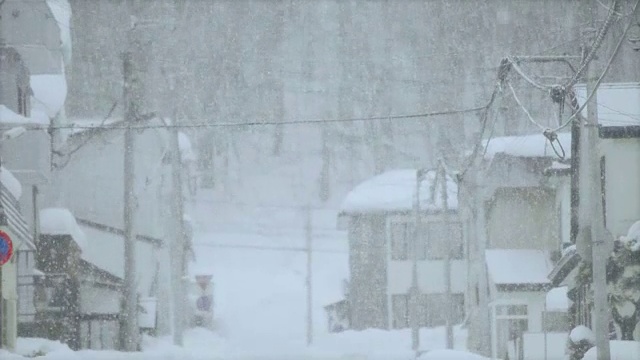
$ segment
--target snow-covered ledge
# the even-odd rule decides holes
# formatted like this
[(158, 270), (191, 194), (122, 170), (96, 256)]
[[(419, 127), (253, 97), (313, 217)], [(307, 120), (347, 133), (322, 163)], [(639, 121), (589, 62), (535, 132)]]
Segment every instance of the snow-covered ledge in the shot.
[(74, 216), (68, 209), (62, 208), (48, 208), (40, 211), (40, 233), (44, 235), (70, 235), (82, 251), (86, 250), (86, 244), (87, 244), (84, 232), (82, 230), (78, 225)]

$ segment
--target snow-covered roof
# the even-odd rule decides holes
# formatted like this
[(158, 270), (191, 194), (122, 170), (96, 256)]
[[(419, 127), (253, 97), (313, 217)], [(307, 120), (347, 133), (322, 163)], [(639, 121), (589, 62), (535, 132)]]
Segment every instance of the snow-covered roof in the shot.
[[(597, 90), (597, 104), (598, 120), (601, 126), (636, 126), (640, 125), (640, 83), (602, 83)], [(580, 105), (584, 104), (587, 98), (585, 84), (579, 84), (574, 87), (577, 100)], [(588, 105), (583, 110), (582, 115), (586, 117)]]
[(567, 311), (569, 307), (569, 300), (567, 295), (568, 287), (566, 286), (551, 289), (546, 296), (546, 307), (547, 311)]
[(31, 117), (25, 117), (12, 111), (4, 105), (0, 105), (0, 123), (7, 124), (30, 124), (49, 125), (50, 120), (48, 116), (42, 112), (37, 110), (31, 110)]
[(61, 48), (64, 61), (66, 64), (70, 64), (72, 56), (72, 51), (71, 30), (70, 30), (72, 10), (68, 0), (46, 0), (47, 4), (60, 30), (60, 34)]
[(43, 111), (49, 118), (53, 118), (62, 110), (67, 94), (67, 84), (65, 74), (40, 74), (30, 76), (30, 84), (33, 91), (33, 96), (32, 109), (38, 111)]
[(551, 284), (547, 276), (552, 269), (552, 265), (546, 253), (540, 250), (518, 249), (488, 249), (485, 253), (488, 271), (492, 281), (497, 285), (520, 285)]
[(19, 181), (10, 171), (3, 167), (0, 167), (0, 181), (2, 184), (11, 194), (16, 200), (19, 200), (22, 194), (22, 187)]
[[(529, 135), (498, 137), (483, 141), (486, 148), (486, 153), (485, 158), (492, 159), (498, 154), (503, 154), (517, 157), (540, 158), (547, 157), (558, 158), (549, 140), (541, 133)], [(567, 159), (571, 157), (571, 133), (558, 133), (558, 140), (563, 147)], [(561, 150), (557, 143), (553, 143), (558, 153), (562, 154)]]
[(49, 208), (40, 210), (40, 233), (47, 235), (70, 235), (84, 253), (86, 247), (86, 238), (84, 233), (77, 223), (75, 218), (69, 210), (64, 208)]
[(88, 245), (82, 255), (82, 258), (88, 262), (120, 278), (124, 278), (124, 244), (121, 236), (96, 229), (86, 226), (81, 225), (82, 232), (86, 233)]
[[(401, 212), (413, 209), (416, 189), (416, 169), (400, 169), (386, 172), (369, 179), (356, 186), (346, 197), (341, 206), (341, 212), (346, 213), (367, 213), (390, 212)], [(429, 171), (420, 186), (420, 209), (426, 211), (437, 211), (443, 208), (442, 193), (439, 185), (435, 191), (436, 197), (432, 199), (435, 171)], [(454, 210), (458, 208), (457, 184), (449, 175), (447, 180), (448, 208)]]

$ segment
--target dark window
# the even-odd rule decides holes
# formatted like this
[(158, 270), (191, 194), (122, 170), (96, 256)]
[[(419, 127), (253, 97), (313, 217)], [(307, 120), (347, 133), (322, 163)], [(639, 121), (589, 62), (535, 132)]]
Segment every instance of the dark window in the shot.
[(390, 226), (391, 248), (391, 256), (392, 260), (406, 261), (410, 259), (411, 247), (413, 236), (413, 224), (405, 222), (392, 222)]
[[(418, 314), (419, 318), (419, 323), (421, 327), (432, 327), (446, 325), (446, 317), (447, 309), (451, 311), (451, 318), (454, 325), (462, 322), (464, 318), (464, 294), (451, 294), (451, 303), (447, 303), (445, 294), (420, 294)], [(404, 294), (392, 295), (392, 318), (393, 328), (405, 328), (409, 327), (409, 308), (410, 304), (408, 295)]]
[(27, 99), (26, 92), (19, 86), (17, 87), (18, 107), (18, 113), (23, 116), (28, 116), (27, 105)]
[(462, 226), (460, 222), (451, 223), (447, 226), (446, 222), (432, 222), (427, 225), (428, 229), (427, 231), (428, 235), (426, 249), (426, 258), (432, 260), (441, 260), (446, 258), (447, 254), (447, 247), (449, 247), (450, 255), (453, 260), (462, 259), (464, 251), (463, 246)]

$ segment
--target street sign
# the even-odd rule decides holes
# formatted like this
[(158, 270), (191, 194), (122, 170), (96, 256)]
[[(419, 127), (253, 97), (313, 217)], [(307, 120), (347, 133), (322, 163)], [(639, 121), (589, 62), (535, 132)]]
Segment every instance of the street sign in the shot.
[(0, 267), (6, 263), (10, 260), (13, 254), (13, 246), (12, 241), (9, 235), (5, 231), (0, 230)]
[(201, 311), (207, 311), (205, 312), (211, 311), (212, 301), (211, 297), (206, 295), (204, 295), (197, 299), (196, 304), (198, 310)]
[(203, 291), (206, 290), (206, 289), (210, 283), (212, 278), (212, 275), (195, 275), (196, 281)]

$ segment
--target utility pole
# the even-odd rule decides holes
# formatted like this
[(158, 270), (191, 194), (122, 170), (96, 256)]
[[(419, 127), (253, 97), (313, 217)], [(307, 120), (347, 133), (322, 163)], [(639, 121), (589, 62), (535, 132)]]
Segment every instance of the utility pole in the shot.
[[(443, 202), (442, 209), (444, 217), (444, 227), (445, 231), (440, 240), (445, 242), (445, 250), (446, 252), (444, 262), (445, 290), (446, 314), (446, 345), (447, 349), (453, 349), (454, 341), (452, 318), (451, 271), (451, 243), (449, 238), (451, 234), (450, 230), (451, 222), (449, 218), (448, 193), (447, 184), (447, 176), (444, 161), (441, 157), (439, 160), (439, 168), (440, 172), (442, 201)], [(428, 239), (432, 241), (436, 239)]]
[(177, 112), (174, 108), (173, 114), (173, 118), (170, 125), (171, 129), (172, 153), (171, 157), (172, 163), (172, 204), (171, 209), (174, 222), (174, 239), (171, 244), (172, 248), (171, 265), (171, 279), (173, 290), (173, 337), (174, 345), (183, 346), (184, 321), (185, 295), (186, 288), (184, 287), (185, 267), (185, 243), (184, 218), (184, 207), (181, 170), (181, 155), (179, 143), (179, 138)]
[[(585, 172), (587, 183), (585, 185), (590, 204), (586, 209), (589, 220), (581, 224), (584, 236), (590, 230), (591, 245), (594, 300), (594, 322), (598, 360), (610, 360), (608, 292), (606, 278), (606, 267), (609, 256), (609, 250), (607, 246), (607, 231), (604, 224), (601, 184), (598, 117), (597, 106), (597, 97), (595, 93), (587, 106), (587, 122), (582, 124), (582, 133), (580, 138), (585, 140), (582, 155), (584, 162), (589, 164)], [(595, 82), (598, 76), (593, 70), (594, 66), (589, 66), (587, 74), (587, 96), (595, 92)]]
[(412, 349), (415, 353), (417, 358), (419, 354), (420, 340), (420, 325), (419, 314), (420, 316), (419, 305), (420, 291), (418, 283), (418, 246), (420, 239), (421, 222), (420, 205), (420, 187), (424, 177), (425, 171), (419, 168), (416, 172), (416, 181), (414, 205), (414, 229), (413, 246), (411, 247), (412, 261), (412, 273), (411, 286), (409, 290), (409, 320), (411, 329), (412, 341)]
[(311, 209), (309, 206), (306, 211), (306, 223), (305, 227), (306, 237), (307, 269), (306, 285), (307, 293), (307, 346), (310, 346), (313, 342), (313, 323), (312, 278), (312, 242), (313, 238), (312, 225), (312, 214)]
[[(595, 72), (594, 59), (587, 69), (587, 98), (593, 94), (587, 105), (587, 121), (581, 123), (580, 140), (580, 206), (581, 210), (580, 223), (581, 242), (583, 242), (584, 248), (591, 248), (592, 270), (594, 301), (594, 317), (593, 325), (596, 338), (597, 360), (610, 360), (609, 330), (608, 291), (606, 281), (606, 265), (609, 253), (606, 242), (607, 238), (607, 232), (604, 225), (601, 185), (598, 117), (597, 104), (596, 82), (599, 75)], [(583, 3), (584, 19), (592, 23), (594, 18), (588, 5)], [(589, 54), (588, 38), (583, 46), (583, 54)]]
[(138, 117), (139, 89), (134, 73), (131, 48), (133, 47), (131, 38), (134, 27), (129, 30), (129, 42), (128, 47), (123, 56), (124, 90), (125, 117), (126, 125), (124, 132), (124, 205), (123, 213), (124, 217), (124, 288), (123, 293), (124, 297), (121, 324), (121, 346), (124, 351), (136, 351), (138, 347), (137, 304), (137, 290), (135, 285), (136, 273), (136, 267), (135, 263), (136, 251), (134, 228), (134, 215), (136, 206), (134, 196), (134, 156), (135, 136), (132, 125)]

